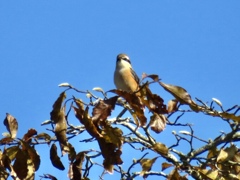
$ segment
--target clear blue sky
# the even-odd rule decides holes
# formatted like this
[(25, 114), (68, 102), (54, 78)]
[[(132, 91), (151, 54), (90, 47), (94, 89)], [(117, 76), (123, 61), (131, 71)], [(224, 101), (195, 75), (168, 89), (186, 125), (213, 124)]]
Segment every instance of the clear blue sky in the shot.
[[(53, 103), (63, 89), (58, 88), (57, 85), (63, 82), (68, 82), (79, 89), (86, 90), (98, 86), (105, 90), (114, 89), (113, 77), (116, 55), (122, 52), (126, 53), (130, 56), (134, 68), (139, 76), (144, 72), (149, 74), (154, 73), (159, 75), (163, 82), (181, 86), (188, 90), (192, 97), (197, 97), (208, 103), (214, 97), (220, 99), (225, 109), (239, 103), (240, 51), (240, 1), (236, 0), (228, 1), (219, 0), (205, 1), (181, 1), (177, 0), (127, 1), (81, 1), (77, 0), (65, 1), (50, 1), (46, 0), (36, 1), (25, 1), (1, 0), (0, 5), (0, 82), (1, 86), (0, 93), (0, 117), (4, 120), (6, 111), (16, 117), (19, 123), (19, 132), (17, 136), (21, 137), (30, 127), (40, 129), (39, 133), (47, 127), (40, 127), (41, 122), (49, 118), (49, 114)], [(196, 124), (197, 135), (207, 139), (219, 134), (219, 130), (225, 130), (225, 124), (218, 123), (219, 119), (215, 118), (208, 119), (204, 116), (190, 116), (186, 121)], [(48, 161), (48, 152), (49, 148), (46, 146), (38, 151), (46, 153), (46, 160), (42, 159), (41, 169), (37, 172), (36, 177), (44, 173), (50, 173), (62, 179), (66, 176), (66, 171), (62, 173), (57, 170), (51, 169), (44, 162)], [(161, 93), (166, 103), (171, 97), (160, 87), (154, 86), (155, 93)], [(158, 136), (162, 142), (171, 135), (171, 127), (167, 127), (166, 131)], [(6, 132), (5, 127), (1, 124), (0, 132)], [(77, 137), (76, 144), (83, 137)], [(100, 173), (91, 176), (96, 179)], [(81, 146), (79, 150), (85, 150)], [(105, 177), (111, 179), (111, 175)]]

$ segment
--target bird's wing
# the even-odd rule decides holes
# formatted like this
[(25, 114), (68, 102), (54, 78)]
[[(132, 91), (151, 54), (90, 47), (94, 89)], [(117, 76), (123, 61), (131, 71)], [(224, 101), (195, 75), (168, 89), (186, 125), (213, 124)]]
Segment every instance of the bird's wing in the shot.
[(138, 84), (140, 83), (140, 79), (139, 78), (133, 69), (131, 67), (131, 72), (135, 80)]

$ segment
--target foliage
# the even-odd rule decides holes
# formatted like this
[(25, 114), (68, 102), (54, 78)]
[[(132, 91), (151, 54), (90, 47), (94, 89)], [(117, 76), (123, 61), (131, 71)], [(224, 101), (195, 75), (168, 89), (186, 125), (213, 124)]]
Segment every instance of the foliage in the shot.
[[(0, 152), (0, 179), (6, 179), (11, 176), (15, 179), (26, 179), (30, 180), (35, 178), (35, 173), (39, 168), (41, 158), (35, 149), (36, 145), (48, 144), (50, 147), (49, 152), (52, 165), (59, 170), (65, 169), (57, 150), (58, 147), (56, 143), (58, 142), (62, 155), (67, 154), (69, 160), (68, 175), (69, 179), (76, 180), (78, 179), (87, 180), (93, 166), (101, 166), (109, 173), (119, 173), (122, 179), (133, 179), (138, 176), (142, 176), (145, 179), (152, 176), (160, 176), (170, 180), (185, 180), (190, 176), (195, 179), (223, 180), (232, 179), (240, 179), (240, 155), (239, 148), (233, 143), (240, 140), (240, 126), (239, 128), (240, 116), (237, 114), (240, 108), (237, 104), (231, 108), (224, 110), (220, 101), (214, 98), (209, 105), (196, 98), (196, 103), (191, 97), (186, 90), (181, 87), (167, 84), (160, 81), (157, 75), (148, 75), (144, 74), (142, 80), (151, 79), (142, 84), (138, 92), (130, 93), (115, 89), (105, 92), (100, 88), (94, 88), (93, 90), (101, 93), (103, 97), (98, 97), (89, 91), (81, 91), (73, 87), (67, 83), (63, 83), (58, 86), (62, 87), (67, 89), (59, 95), (53, 106), (50, 116), (51, 120), (43, 122), (42, 125), (51, 125), (50, 132), (39, 133), (34, 129), (29, 129), (23, 138), (17, 138), (18, 122), (12, 115), (8, 114), (4, 120), (4, 124), (9, 132), (4, 134), (4, 138), (0, 139), (0, 145), (4, 146), (4, 150)], [(186, 124), (179, 122), (183, 115), (191, 112), (196, 114), (201, 113), (207, 116), (214, 117), (218, 117), (230, 127), (231, 131), (223, 133), (213, 140), (204, 140), (198, 137), (194, 133), (194, 126), (190, 124)], [(86, 139), (81, 143), (86, 142), (95, 141), (99, 145), (99, 150), (84, 150), (80, 152), (76, 152), (75, 148), (68, 140), (82, 133), (87, 132), (92, 138)], [(176, 138), (176, 142), (169, 147), (163, 142), (156, 141), (156, 136), (164, 130), (166, 125), (188, 127), (190, 131), (181, 131), (177, 134), (174, 130), (172, 134)], [(125, 144), (128, 144), (142, 156), (138, 159), (134, 159), (132, 163), (126, 170), (121, 165), (124, 161), (121, 156), (123, 152), (121, 147)], [(169, 101), (167, 106), (164, 101), (158, 94), (151, 93), (150, 86), (153, 83), (157, 83), (175, 98)], [(67, 98), (67, 92), (74, 91), (78, 93), (87, 95), (89, 102), (85, 102), (79, 98), (75, 97)], [(80, 125), (76, 126), (71, 125), (68, 119), (70, 111), (73, 111)], [(109, 119), (111, 112), (115, 110), (116, 105), (124, 108), (116, 118)], [(163, 161), (161, 171), (152, 171), (153, 166), (160, 157)], [(178, 149), (182, 142), (189, 144), (189, 152), (185, 153)], [(201, 148), (194, 148), (194, 141), (201, 141), (205, 143)], [(40, 178), (52, 179), (56, 179), (53, 174), (44, 174)], [(148, 152), (152, 151), (156, 156), (153, 158), (147, 158)], [(94, 160), (99, 156), (103, 156), (103, 162), (99, 163)], [(124, 115), (127, 110), (131, 114), (131, 118), (125, 118)], [(141, 166), (141, 170), (132, 169), (138, 164)], [(220, 110), (214, 108), (214, 103), (218, 106)], [(184, 105), (189, 108), (181, 109)], [(104, 173), (99, 177), (103, 179)], [(177, 114), (176, 118), (171, 118)], [(140, 149), (135, 145), (140, 145)], [(169, 170), (167, 174), (165, 170)]]

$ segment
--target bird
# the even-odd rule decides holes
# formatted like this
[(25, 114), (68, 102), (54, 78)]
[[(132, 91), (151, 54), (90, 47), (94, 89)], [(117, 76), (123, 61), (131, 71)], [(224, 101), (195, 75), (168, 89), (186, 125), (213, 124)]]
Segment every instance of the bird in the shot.
[(122, 54), (118, 54), (116, 60), (116, 66), (114, 74), (114, 83), (117, 89), (118, 89), (132, 93), (136, 92), (139, 88), (139, 85), (140, 81), (137, 75), (133, 69), (131, 63), (129, 56), (125, 54), (121, 53)]

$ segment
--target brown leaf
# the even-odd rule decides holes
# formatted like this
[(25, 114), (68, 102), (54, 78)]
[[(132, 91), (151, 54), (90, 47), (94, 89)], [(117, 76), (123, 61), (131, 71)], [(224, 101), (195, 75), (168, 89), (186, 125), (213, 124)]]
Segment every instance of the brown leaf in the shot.
[(166, 145), (158, 142), (159, 143), (155, 143), (153, 147), (154, 151), (155, 151), (159, 154), (163, 156), (166, 156), (168, 153), (168, 149)]
[(167, 178), (167, 180), (187, 180), (187, 178), (183, 176), (179, 176), (181, 175), (179, 174), (177, 168), (173, 169), (170, 173)]
[(97, 104), (93, 109), (92, 116), (92, 120), (95, 125), (98, 125), (99, 123), (100, 120), (101, 122), (106, 120), (109, 115), (110, 117), (111, 113), (111, 112), (115, 107), (116, 102), (118, 98), (118, 96), (115, 96), (111, 98), (106, 100), (100, 100)]
[(111, 143), (115, 145), (116, 148), (121, 148), (121, 147), (123, 143), (123, 136), (122, 138), (123, 133), (122, 133), (121, 129), (120, 129), (116, 127), (114, 128), (108, 125), (104, 127), (101, 133), (103, 136), (103, 137), (107, 143)]
[(65, 168), (62, 163), (58, 155), (57, 154), (57, 146), (54, 144), (52, 144), (50, 151), (50, 159), (52, 163), (53, 166), (60, 170), (64, 170)]
[(205, 178), (203, 179), (207, 178), (209, 180), (216, 180), (218, 176), (218, 170), (204, 169), (199, 169), (198, 172)]
[(37, 135), (36, 134), (35, 138), (40, 140), (43, 139), (47, 142), (48, 142), (49, 145), (51, 138), (51, 136), (46, 133), (41, 133)]
[(165, 128), (166, 124), (166, 117), (164, 115), (155, 113), (150, 117), (151, 119), (151, 121), (150, 126), (153, 131), (157, 133), (158, 133), (162, 132)]
[(167, 109), (168, 113), (172, 113), (176, 111), (177, 111), (178, 107), (177, 108), (178, 102), (176, 99), (172, 99), (174, 100), (170, 100), (168, 103), (168, 108)]
[(145, 178), (148, 176), (146, 175), (145, 174), (145, 173), (151, 170), (152, 166), (155, 162), (158, 157), (156, 157), (152, 159), (143, 159), (140, 161), (141, 167), (142, 165), (142, 170), (140, 174), (142, 176)]
[(26, 151), (19, 149), (17, 152), (15, 161), (13, 165), (13, 168), (16, 174), (19, 179), (25, 179), (27, 177), (28, 169), (28, 165), (27, 163), (28, 159), (28, 155)]
[[(122, 144), (118, 144), (121, 143), (119, 139), (118, 142), (116, 142), (112, 143), (113, 139), (118, 137), (116, 135), (117, 133), (118, 135), (119, 131), (118, 129), (112, 129), (113, 132), (109, 133), (112, 134), (104, 137), (96, 139), (98, 140), (98, 143), (102, 153), (102, 155), (104, 158), (103, 167), (104, 165), (105, 170), (112, 174), (113, 173), (113, 169), (114, 165), (122, 164), (123, 162), (120, 156), (122, 155), (121, 147), (118, 146)], [(115, 136), (114, 138), (111, 136)], [(110, 131), (112, 130), (107, 130)], [(113, 135), (114, 133), (115, 135)]]
[(11, 135), (12, 138), (14, 139), (16, 137), (18, 128), (18, 123), (16, 119), (17, 118), (15, 118), (11, 115), (8, 113), (6, 113), (6, 118), (4, 120), (4, 124)]
[(14, 139), (10, 137), (4, 137), (6, 138), (2, 138), (0, 141), (0, 145), (5, 145), (11, 143)]
[(185, 89), (179, 86), (177, 86), (166, 84), (162, 82), (159, 82), (159, 83), (164, 89), (170, 93), (182, 104), (192, 104), (193, 102), (190, 95), (188, 93)]
[(163, 163), (162, 164), (162, 171), (163, 171), (169, 168), (169, 167), (173, 167), (175, 165), (171, 164), (165, 162)]
[(37, 134), (37, 131), (36, 130), (31, 128), (32, 129), (29, 129), (27, 133), (24, 135), (23, 140), (24, 141), (28, 143), (31, 143), (32, 137)]
[(85, 158), (85, 153), (87, 152), (83, 151), (85, 152), (81, 152), (76, 155), (76, 159), (75, 160), (70, 166), (70, 170), (68, 174), (68, 177), (72, 180), (80, 180), (82, 177), (81, 171), (82, 169), (82, 164)]
[(144, 126), (146, 123), (147, 119), (144, 115), (144, 107), (142, 103), (140, 98), (134, 93), (129, 93), (125, 91), (120, 90), (116, 90), (117, 89), (113, 90), (110, 90), (110, 92), (114, 93), (124, 98), (129, 104), (132, 109), (136, 115), (139, 121), (140, 126)]
[(99, 132), (96, 126), (94, 125), (92, 120), (88, 113), (88, 109), (89, 109), (87, 106), (84, 112), (82, 112), (81, 106), (80, 106), (76, 103), (78, 107), (78, 108), (73, 106), (75, 113), (75, 115), (79, 120), (85, 127), (88, 133), (93, 137), (98, 138), (103, 136), (99, 133)]
[(154, 74), (148, 75), (145, 73), (142, 74), (142, 79), (149, 78), (151, 78), (153, 81), (158, 82), (160, 80), (158, 75)]
[(34, 148), (34, 145), (33, 147), (29, 145), (29, 144), (24, 141), (21, 141), (22, 149), (26, 151), (27, 151), (27, 152), (29, 156), (28, 160), (29, 158), (33, 164), (34, 171), (37, 171), (39, 169), (40, 163), (40, 157)]
[(66, 132), (67, 126), (65, 116), (65, 107), (62, 107), (62, 104), (66, 97), (66, 95), (64, 91), (63, 93), (61, 93), (57, 100), (55, 102), (53, 106), (53, 109), (51, 113), (50, 112), (51, 118), (55, 124), (55, 134), (57, 138), (58, 142), (59, 141), (62, 152), (62, 154), (64, 154), (69, 151), (67, 141)]
[(162, 114), (168, 113), (166, 107), (166, 105), (164, 105), (164, 101), (161, 97), (156, 94), (153, 94), (149, 88), (148, 86), (147, 86), (142, 87), (144, 88), (140, 87), (141, 91), (141, 100), (143, 104), (147, 107), (148, 107), (149, 111), (153, 113)]
[(238, 149), (235, 145), (231, 145), (231, 147), (228, 147), (224, 149), (221, 149), (219, 154), (217, 158), (217, 162), (220, 163), (222, 163), (229, 160), (232, 160), (236, 153), (237, 153)]

